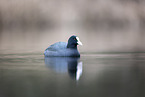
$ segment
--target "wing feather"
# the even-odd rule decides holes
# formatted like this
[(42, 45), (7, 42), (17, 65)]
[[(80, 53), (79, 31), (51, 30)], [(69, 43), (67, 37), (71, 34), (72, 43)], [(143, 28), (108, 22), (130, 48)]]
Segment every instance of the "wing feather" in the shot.
[(45, 51), (47, 50), (51, 51), (55, 51), (59, 50), (66, 49), (67, 45), (67, 43), (65, 42), (59, 42), (55, 43), (49, 46)]

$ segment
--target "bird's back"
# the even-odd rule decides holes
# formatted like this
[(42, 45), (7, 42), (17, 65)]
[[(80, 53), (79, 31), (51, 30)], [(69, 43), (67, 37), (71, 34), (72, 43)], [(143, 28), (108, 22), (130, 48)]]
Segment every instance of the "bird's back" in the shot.
[(59, 42), (55, 43), (49, 46), (45, 51), (56, 51), (64, 49), (66, 49), (67, 45), (67, 43), (65, 42)]
[(65, 56), (65, 52), (67, 47), (67, 43), (65, 42), (58, 42), (56, 43), (55, 43), (51, 45), (45, 50), (44, 55), (47, 56)]

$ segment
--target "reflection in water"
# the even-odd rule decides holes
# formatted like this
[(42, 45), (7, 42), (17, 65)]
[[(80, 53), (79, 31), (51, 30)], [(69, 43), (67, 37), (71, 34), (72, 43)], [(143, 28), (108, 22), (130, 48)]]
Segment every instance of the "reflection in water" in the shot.
[[(34, 53), (28, 53), (30, 54), (24, 53), (26, 54), (1, 54), (0, 57), (0, 97), (145, 97), (145, 91), (144, 93), (145, 87), (145, 53), (135, 53), (135, 56), (133, 53), (107, 54), (85, 54), (80, 57), (83, 63), (83, 76), (81, 76), (82, 70), (82, 64), (79, 60), (79, 58), (49, 57), (45, 57), (45, 64), (44, 61), (44, 56), (39, 54), (38, 55)], [(70, 80), (68, 76), (72, 77), (76, 80), (80, 78), (79, 81)]]
[(76, 79), (74, 80), (79, 80), (79, 79), (82, 74), (82, 62), (79, 61), (80, 58), (68, 57), (45, 57), (45, 62), (46, 66), (47, 66), (52, 69), (59, 73), (64, 73), (68, 72), (71, 78)]

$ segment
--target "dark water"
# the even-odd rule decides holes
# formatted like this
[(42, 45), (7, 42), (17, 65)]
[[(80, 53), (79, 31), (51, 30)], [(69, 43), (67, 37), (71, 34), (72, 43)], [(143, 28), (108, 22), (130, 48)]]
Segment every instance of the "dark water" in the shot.
[(54, 57), (48, 58), (44, 58), (43, 54), (39, 53), (24, 53), (22, 54), (0, 54), (0, 97), (145, 97), (145, 53), (82, 53), (80, 58), (58, 58)]

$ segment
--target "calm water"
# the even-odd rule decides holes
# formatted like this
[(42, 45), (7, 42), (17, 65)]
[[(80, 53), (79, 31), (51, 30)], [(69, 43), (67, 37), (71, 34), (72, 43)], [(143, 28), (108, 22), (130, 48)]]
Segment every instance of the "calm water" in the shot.
[(55, 58), (57, 57), (46, 58), (40, 53), (24, 53), (22, 54), (0, 54), (0, 97), (145, 97), (145, 53), (82, 53), (80, 58)]

